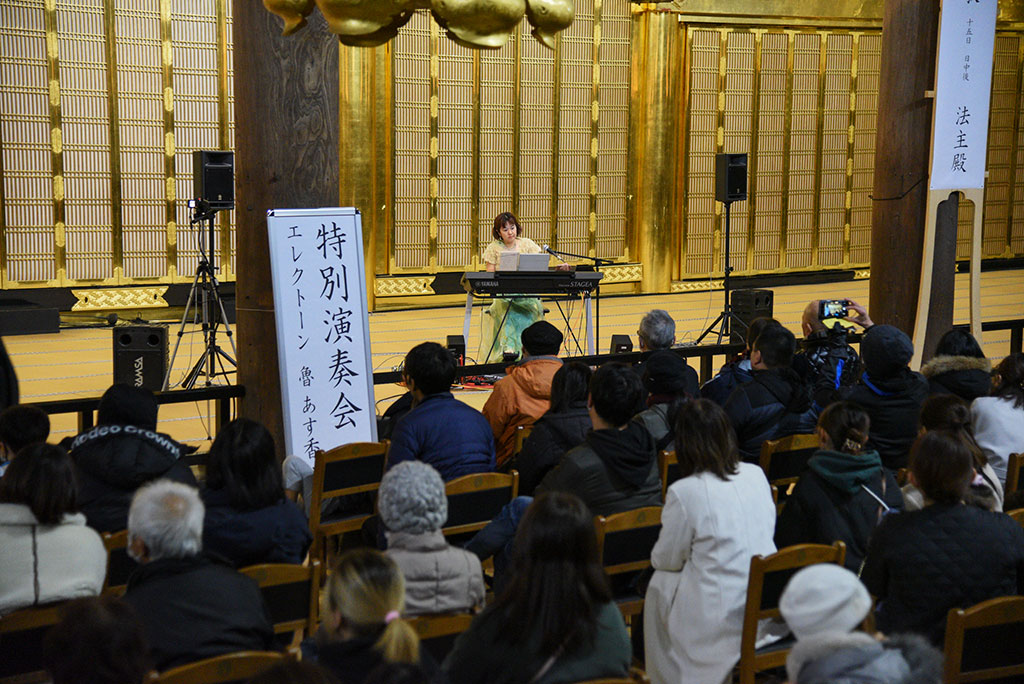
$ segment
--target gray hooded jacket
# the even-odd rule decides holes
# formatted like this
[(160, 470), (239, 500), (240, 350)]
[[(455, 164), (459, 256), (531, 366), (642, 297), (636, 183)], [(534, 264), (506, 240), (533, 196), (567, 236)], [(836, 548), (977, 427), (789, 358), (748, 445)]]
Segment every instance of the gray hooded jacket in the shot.
[(796, 684), (940, 684), (942, 675), (942, 656), (922, 637), (915, 635), (896, 635), (881, 641), (863, 632), (847, 633), (827, 633), (801, 640), (791, 649), (786, 665), (788, 680)]

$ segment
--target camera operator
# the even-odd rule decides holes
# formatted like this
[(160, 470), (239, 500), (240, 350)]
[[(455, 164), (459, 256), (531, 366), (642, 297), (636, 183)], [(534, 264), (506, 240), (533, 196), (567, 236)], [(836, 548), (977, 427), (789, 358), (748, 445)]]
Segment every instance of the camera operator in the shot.
[[(813, 300), (804, 309), (801, 325), (804, 337), (802, 348), (794, 357), (792, 366), (807, 385), (820, 389), (826, 403), (818, 402), (822, 408), (836, 398), (841, 388), (849, 388), (856, 384), (860, 377), (862, 366), (860, 358), (855, 350), (847, 342), (848, 329), (839, 322), (840, 318), (850, 321), (867, 329), (873, 325), (865, 308), (852, 300)], [(841, 316), (832, 315), (842, 312), (838, 303), (845, 303), (846, 314)], [(826, 391), (825, 387), (831, 387), (831, 392)], [(829, 325), (828, 320), (834, 321)], [(827, 377), (829, 382), (823, 381)]]

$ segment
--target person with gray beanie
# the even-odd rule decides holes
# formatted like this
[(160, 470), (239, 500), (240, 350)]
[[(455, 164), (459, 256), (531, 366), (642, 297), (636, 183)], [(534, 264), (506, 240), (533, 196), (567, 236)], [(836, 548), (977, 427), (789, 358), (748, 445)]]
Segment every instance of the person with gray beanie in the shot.
[(910, 634), (884, 637), (857, 630), (871, 609), (871, 596), (854, 573), (836, 564), (818, 564), (803, 568), (790, 579), (780, 599), (779, 610), (797, 641), (788, 655), (786, 665), (788, 681), (794, 684), (940, 684), (942, 672), (942, 656), (922, 636)]
[(476, 555), (448, 544), (441, 531), (448, 514), (444, 482), (438, 472), (428, 464), (418, 461), (405, 461), (394, 466), (382, 478), (378, 496), (378, 508), (387, 541), (387, 553), (396, 563), (405, 577), (406, 589), (405, 616), (470, 611), (482, 607), (485, 594), (481, 564)]

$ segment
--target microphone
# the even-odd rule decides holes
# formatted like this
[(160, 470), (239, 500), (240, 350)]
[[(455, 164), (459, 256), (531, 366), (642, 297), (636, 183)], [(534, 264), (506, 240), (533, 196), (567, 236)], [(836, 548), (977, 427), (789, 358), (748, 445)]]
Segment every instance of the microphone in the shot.
[(563, 263), (568, 263), (556, 252), (550, 249), (549, 245), (545, 244), (541, 247), (544, 251), (550, 254)]

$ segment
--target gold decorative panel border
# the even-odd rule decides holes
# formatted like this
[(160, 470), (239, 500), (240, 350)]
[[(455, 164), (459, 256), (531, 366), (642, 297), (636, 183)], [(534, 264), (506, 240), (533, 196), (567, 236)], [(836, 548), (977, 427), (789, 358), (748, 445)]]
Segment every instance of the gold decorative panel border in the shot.
[(83, 290), (72, 290), (72, 294), (79, 300), (72, 306), (72, 311), (85, 311), (119, 309), (154, 308), (168, 307), (168, 302), (164, 299), (168, 286), (156, 286), (154, 287), (130, 287), (111, 289), (92, 288)]
[(401, 277), (390, 277), (378, 276), (375, 281), (375, 293), (377, 297), (390, 297), (431, 295), (436, 294), (431, 287), (434, 276), (420, 277), (413, 276)]
[(604, 275), (601, 281), (602, 285), (621, 283), (641, 282), (643, 273), (643, 265), (638, 263), (613, 265), (602, 267), (601, 271)]

